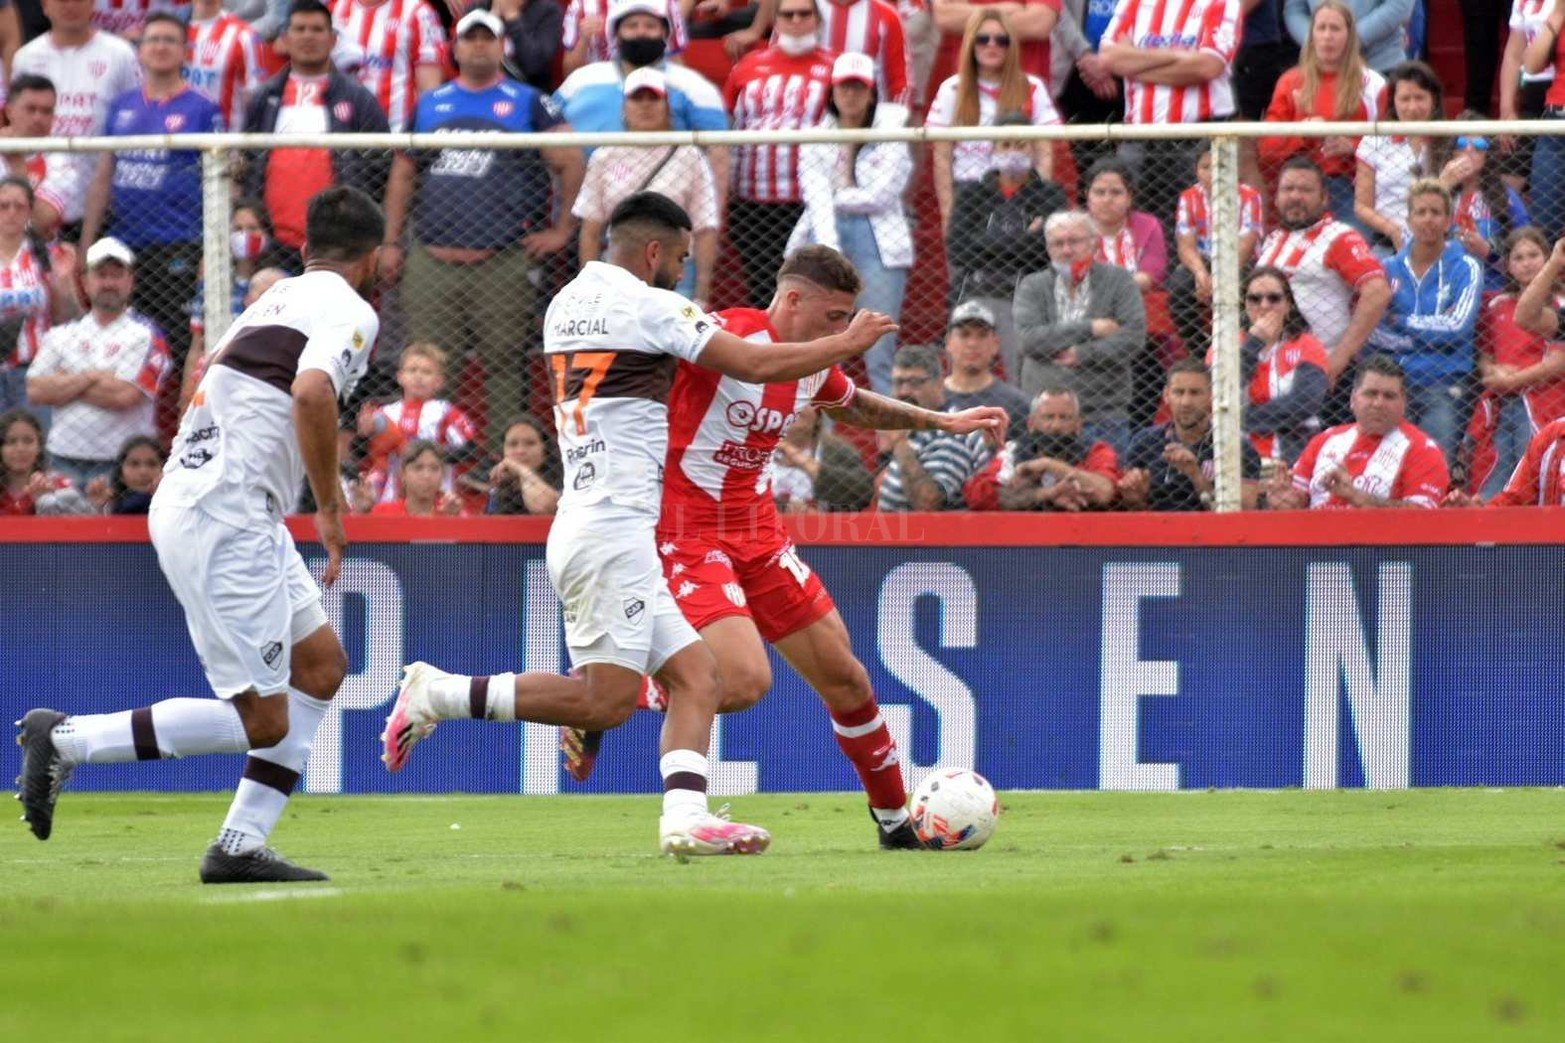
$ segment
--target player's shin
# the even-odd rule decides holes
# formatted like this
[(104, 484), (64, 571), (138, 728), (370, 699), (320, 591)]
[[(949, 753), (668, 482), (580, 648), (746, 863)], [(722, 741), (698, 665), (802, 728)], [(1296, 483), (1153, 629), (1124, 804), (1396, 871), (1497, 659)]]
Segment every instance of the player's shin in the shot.
[(907, 798), (898, 749), (874, 698), (848, 711), (831, 710), (833, 730), (839, 747), (852, 763), (868, 796), (871, 809), (884, 830), (891, 830), (907, 819), (906, 802)]
[(314, 737), (329, 706), (329, 700), (316, 699), (296, 689), (289, 689), (289, 729), (283, 740), (270, 748), (251, 750), (217, 843), (228, 854), (240, 855), (264, 846), (281, 815), (304, 769)]
[(206, 754), (243, 752), (251, 746), (238, 710), (229, 701), (174, 697), (149, 706), (115, 713), (79, 715), (66, 718), (51, 731), (51, 738), (64, 761), (69, 764), (111, 763), (181, 757)]

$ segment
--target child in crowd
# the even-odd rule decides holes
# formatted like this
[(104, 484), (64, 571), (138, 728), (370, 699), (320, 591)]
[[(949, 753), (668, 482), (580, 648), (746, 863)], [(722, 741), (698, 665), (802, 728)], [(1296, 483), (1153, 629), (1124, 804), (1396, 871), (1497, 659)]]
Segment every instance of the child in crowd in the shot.
[(125, 442), (116, 457), (111, 475), (106, 478), (97, 478), (88, 483), (85, 492), (88, 500), (102, 513), (116, 515), (146, 515), (149, 511), (152, 497), (160, 481), (167, 455), (157, 440), (147, 436), (134, 436)]
[(393, 503), (401, 498), (402, 453), (413, 440), (423, 440), (442, 448), (454, 466), (443, 490), (451, 492), (451, 482), (469, 468), (477, 451), (477, 431), (465, 413), (440, 395), (445, 388), (447, 353), (431, 342), (413, 342), (404, 349), (395, 379), (404, 392), (400, 400), (377, 406), (367, 405), (360, 415), (359, 434), (371, 440), (361, 468), (378, 503)]
[(431, 517), (437, 515), (455, 516), (463, 513), (461, 501), (448, 490), (449, 475), (441, 448), (430, 441), (419, 439), (405, 445), (400, 455), (400, 471), (396, 485), (400, 493), (398, 500), (377, 502), (369, 512), (372, 516), (395, 517)]
[(23, 516), (38, 513), (61, 513), (48, 508), (50, 503), (61, 499), (59, 493), (70, 492), (75, 499), (75, 491), (67, 477), (49, 472), (44, 444), (44, 432), (38, 419), (25, 409), (13, 409), (0, 414), (0, 516)]

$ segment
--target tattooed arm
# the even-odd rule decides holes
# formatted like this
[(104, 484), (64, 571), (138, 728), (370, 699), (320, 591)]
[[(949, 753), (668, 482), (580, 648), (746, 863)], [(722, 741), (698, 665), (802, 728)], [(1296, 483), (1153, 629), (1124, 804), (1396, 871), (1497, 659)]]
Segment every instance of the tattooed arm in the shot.
[(873, 430), (940, 430), (960, 434), (980, 430), (996, 442), (1008, 428), (1009, 417), (1003, 408), (986, 406), (950, 413), (936, 412), (860, 388), (847, 405), (823, 410), (837, 422)]

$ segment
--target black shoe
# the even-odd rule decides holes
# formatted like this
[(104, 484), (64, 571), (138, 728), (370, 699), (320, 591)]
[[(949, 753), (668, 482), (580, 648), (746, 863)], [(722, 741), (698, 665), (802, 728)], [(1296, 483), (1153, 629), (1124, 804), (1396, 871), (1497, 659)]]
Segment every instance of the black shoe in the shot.
[[(882, 850), (923, 850), (927, 847), (918, 837), (911, 824), (911, 819), (905, 819), (896, 827), (889, 831), (882, 827), (876, 818), (879, 845)], [(873, 808), (871, 814), (873, 819)]]
[(20, 729), (16, 743), (23, 748), (23, 770), (16, 780), (18, 787), (17, 798), (23, 805), (23, 818), (39, 840), (47, 840), (51, 835), (54, 810), (59, 794), (73, 771), (73, 766), (64, 763), (52, 739), (51, 730), (68, 716), (49, 709), (32, 709), (16, 724)]
[(200, 867), (200, 879), (204, 884), (305, 882), (330, 880), (325, 873), (296, 865), (269, 847), (264, 846), (241, 855), (228, 854), (216, 842), (207, 850)]

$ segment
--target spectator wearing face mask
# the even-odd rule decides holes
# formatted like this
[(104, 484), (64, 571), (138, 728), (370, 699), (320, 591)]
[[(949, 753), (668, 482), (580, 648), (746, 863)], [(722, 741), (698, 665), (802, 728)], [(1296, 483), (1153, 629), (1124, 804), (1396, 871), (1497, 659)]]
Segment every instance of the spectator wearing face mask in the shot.
[[(1065, 191), (1036, 172), (1032, 147), (1028, 142), (996, 136), (990, 160), (991, 168), (980, 180), (957, 185), (955, 212), (946, 236), (948, 263), (951, 274), (951, 302), (977, 302), (993, 315), (1004, 372), (1012, 383), (1020, 379), (1020, 362), (1011, 304), (1018, 281), (1025, 275), (1040, 270), (1049, 264), (1043, 226), (1048, 216), (1067, 207)], [(996, 129), (1031, 124), (1022, 113), (1006, 113), (996, 120)]]
[[(277, 259), (269, 216), (263, 202), (256, 198), (241, 198), (232, 205), (230, 243), (233, 280), (230, 296), (231, 317), (237, 318), (247, 306), (251, 285), (258, 272), (275, 264)], [(200, 357), (205, 348), (205, 281), (198, 283), (196, 293), (188, 305), (192, 359)]]
[(964, 493), (969, 510), (1054, 510), (1071, 512), (1106, 509), (1113, 504), (1120, 475), (1117, 454), (1106, 441), (1089, 442), (1083, 435), (1079, 400), (1075, 392), (1066, 387), (1046, 387), (1032, 404), (1025, 432), (1007, 443), (982, 471), (968, 482)]

